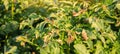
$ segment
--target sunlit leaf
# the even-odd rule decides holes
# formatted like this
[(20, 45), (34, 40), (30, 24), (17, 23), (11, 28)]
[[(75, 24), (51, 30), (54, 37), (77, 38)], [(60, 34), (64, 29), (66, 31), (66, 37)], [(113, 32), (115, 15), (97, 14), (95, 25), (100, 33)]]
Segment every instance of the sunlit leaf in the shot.
[(15, 50), (16, 52), (17, 46), (13, 46), (9, 51), (5, 52), (5, 54), (14, 54)]
[(86, 46), (82, 44), (75, 44), (74, 47), (78, 54), (89, 54), (89, 52), (87, 50)]
[(9, 5), (8, 7), (9, 1), (8, 0), (4, 0), (4, 4), (7, 11), (9, 7)]
[(96, 47), (95, 54), (99, 54), (102, 53), (103, 49), (102, 43), (99, 41), (98, 40), (95, 46)]
[(120, 52), (120, 42), (119, 44), (120, 38), (120, 13), (120, 1), (118, 0), (0, 0), (0, 53), (3, 54), (49, 54), (119, 54)]
[(116, 6), (120, 11), (120, 3), (117, 3)]

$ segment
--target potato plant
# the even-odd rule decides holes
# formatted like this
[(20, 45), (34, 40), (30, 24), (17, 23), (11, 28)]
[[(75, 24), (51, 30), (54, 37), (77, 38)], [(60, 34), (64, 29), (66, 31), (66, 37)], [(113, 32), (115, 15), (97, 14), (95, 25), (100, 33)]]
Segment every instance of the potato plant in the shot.
[(118, 0), (0, 0), (0, 54), (120, 54), (120, 1)]

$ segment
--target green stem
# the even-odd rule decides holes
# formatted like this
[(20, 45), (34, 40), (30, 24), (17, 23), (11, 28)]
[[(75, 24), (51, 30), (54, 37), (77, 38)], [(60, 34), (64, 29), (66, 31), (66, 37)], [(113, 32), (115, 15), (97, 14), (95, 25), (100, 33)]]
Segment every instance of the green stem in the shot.
[(14, 18), (14, 0), (12, 0), (12, 5), (11, 9), (12, 19)]

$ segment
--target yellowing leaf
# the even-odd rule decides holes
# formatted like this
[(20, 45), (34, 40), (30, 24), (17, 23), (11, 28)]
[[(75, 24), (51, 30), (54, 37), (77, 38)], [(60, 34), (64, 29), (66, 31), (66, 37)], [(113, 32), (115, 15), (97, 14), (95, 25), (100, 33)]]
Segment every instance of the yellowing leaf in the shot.
[(64, 26), (67, 28), (71, 27), (72, 25), (69, 23), (68, 23)]
[(18, 41), (26, 41), (26, 38), (21, 36), (19, 36), (15, 39)]
[(119, 27), (120, 26), (120, 22), (116, 22), (118, 23), (114, 26)]
[(22, 41), (20, 44), (21, 46), (25, 47), (25, 42)]
[(120, 11), (120, 3), (117, 3), (116, 6)]
[(104, 5), (102, 6), (103, 10), (103, 11), (107, 12), (105, 13), (108, 14), (110, 17), (110, 12), (107, 7), (108, 6)]
[(38, 30), (36, 30), (35, 32), (36, 40), (39, 36), (40, 35)]
[(62, 45), (63, 43), (63, 41), (59, 39), (55, 41), (59, 42), (58, 43)]
[(5, 9), (8, 10), (8, 9), (9, 5), (8, 7), (9, 1), (10, 0), (4, 0)]
[(72, 5), (72, 2), (68, 1), (58, 1), (61, 3)]
[(43, 41), (46, 43), (48, 43), (50, 39), (51, 38), (47, 35), (43, 37), (45, 39)]

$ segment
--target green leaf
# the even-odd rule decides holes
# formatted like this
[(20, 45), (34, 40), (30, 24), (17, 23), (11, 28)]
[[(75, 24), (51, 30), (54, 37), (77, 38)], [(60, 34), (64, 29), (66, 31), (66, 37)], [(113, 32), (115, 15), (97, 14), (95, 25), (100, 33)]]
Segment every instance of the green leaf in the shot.
[(32, 19), (33, 17), (33, 19), (38, 18), (38, 15), (35, 13), (31, 13), (28, 17)]
[(42, 22), (35, 27), (37, 28), (41, 31), (44, 31), (45, 27), (45, 25), (48, 23), (44, 21)]
[(20, 24), (19, 30), (20, 29), (24, 29), (25, 25), (26, 26), (30, 24), (25, 20), (23, 20)]
[(49, 54), (45, 51), (47, 50), (41, 49), (40, 50), (40, 54)]
[(4, 0), (5, 9), (8, 10), (9, 6), (8, 7), (9, 1), (10, 0)]
[(75, 44), (74, 47), (78, 54), (89, 54), (89, 52), (87, 50), (86, 46), (82, 44)]
[(2, 25), (0, 28), (1, 32), (0, 30), (1, 33), (0, 34), (4, 34), (3, 35), (7, 34), (11, 32), (13, 32), (18, 29), (19, 26), (17, 21), (8, 21), (10, 22), (6, 22), (6, 24)]
[(116, 4), (117, 9), (119, 9), (120, 11), (120, 2)]
[(5, 54), (15, 54), (13, 53), (17, 50), (17, 46), (13, 46), (9, 51), (5, 52)]
[(95, 54), (99, 54), (103, 53), (103, 47), (101, 42), (100, 41), (96, 41), (98, 42), (95, 44), (96, 49), (95, 50)]
[(60, 54), (60, 48), (56, 47), (53, 48), (54, 52), (53, 54)]
[(99, 31), (101, 30), (104, 31), (105, 30), (104, 21), (101, 19), (97, 19), (93, 20), (91, 27), (92, 27)]

